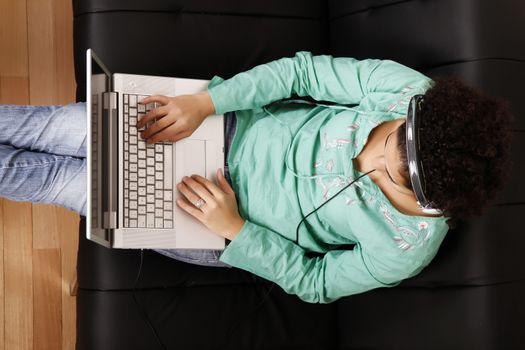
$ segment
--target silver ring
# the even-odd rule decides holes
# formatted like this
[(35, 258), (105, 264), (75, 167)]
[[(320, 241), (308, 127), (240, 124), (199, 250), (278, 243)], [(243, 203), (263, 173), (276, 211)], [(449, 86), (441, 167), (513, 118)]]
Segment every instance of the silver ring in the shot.
[(197, 200), (194, 204), (196, 207), (200, 209), (205, 203), (205, 201), (201, 198), (198, 199), (200, 200)]

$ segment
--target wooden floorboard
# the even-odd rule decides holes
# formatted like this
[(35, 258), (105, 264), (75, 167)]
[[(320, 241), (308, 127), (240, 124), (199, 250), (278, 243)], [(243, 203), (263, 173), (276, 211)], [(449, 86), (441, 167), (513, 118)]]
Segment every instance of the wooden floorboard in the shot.
[(24, 202), (11, 202), (4, 200), (3, 212), (4, 232), (4, 314), (5, 348), (11, 350), (24, 350), (33, 349), (33, 266), (31, 204)]
[(33, 305), (34, 319), (33, 325), (34, 329), (33, 345), (35, 350), (61, 349), (62, 343), (61, 325), (62, 317), (61, 274), (61, 266), (60, 249), (33, 249), (33, 285), (34, 301)]
[[(0, 350), (59, 349), (74, 350), (76, 335), (76, 298), (70, 295), (70, 284), (75, 274), (78, 242), (79, 215), (64, 208), (45, 204), (32, 204), (28, 202), (16, 202), (0, 197)], [(73, 54), (73, 21), (71, 0), (0, 0), (0, 100), (0, 104), (56, 105), (75, 102), (75, 84)]]

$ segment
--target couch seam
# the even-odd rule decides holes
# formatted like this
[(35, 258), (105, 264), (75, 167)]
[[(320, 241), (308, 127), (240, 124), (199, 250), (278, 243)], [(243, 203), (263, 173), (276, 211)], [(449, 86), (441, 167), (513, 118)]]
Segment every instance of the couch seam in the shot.
[(136, 10), (118, 9), (113, 10), (109, 10), (97, 11), (85, 12), (77, 14), (74, 14), (74, 18), (87, 15), (107, 13), (116, 13), (114, 12), (123, 13), (135, 12), (140, 13), (151, 13), (174, 14), (184, 14), (207, 15), (225, 16), (244, 17), (259, 17), (285, 19), (309, 20), (322, 21), (323, 17), (290, 16), (278, 15), (273, 15), (257, 13), (239, 13), (217, 12), (193, 11), (173, 10)]
[[(185, 285), (177, 286), (173, 285), (169, 286), (149, 287), (139, 287), (134, 290), (136, 291), (151, 291), (160, 290), (175, 289), (198, 288), (203, 288), (226, 287), (245, 287), (243, 288), (253, 287), (259, 285), (265, 285), (270, 282), (260, 282), (235, 283), (219, 284), (197, 285)], [(106, 292), (132, 292), (134, 287), (124, 288), (105, 289), (91, 288), (85, 288), (79, 286), (78, 289), (83, 291)]]
[(370, 6), (362, 9), (349, 12), (345, 13), (329, 18), (330, 21), (337, 20), (341, 19), (341, 18), (364, 12), (366, 12), (381, 9), (387, 7), (398, 5), (403, 3), (412, 2), (413, 2), (417, 0), (401, 0), (393, 2), (375, 6)]
[(451, 65), (471, 62), (484, 61), (496, 60), (513, 62), (520, 63), (525, 63), (525, 60), (521, 59), (508, 58), (502, 57), (483, 57), (479, 58), (468, 59), (458, 60), (453, 60), (433, 65), (419, 67), (420, 69), (427, 70), (446, 66)]
[(450, 284), (444, 285), (422, 286), (407, 286), (399, 285), (394, 288), (407, 289), (425, 289), (434, 290), (441, 289), (464, 288), (473, 288), (486, 287), (502, 285), (517, 284), (521, 282), (525, 282), (525, 278), (521, 278), (517, 279), (490, 283), (466, 284)]

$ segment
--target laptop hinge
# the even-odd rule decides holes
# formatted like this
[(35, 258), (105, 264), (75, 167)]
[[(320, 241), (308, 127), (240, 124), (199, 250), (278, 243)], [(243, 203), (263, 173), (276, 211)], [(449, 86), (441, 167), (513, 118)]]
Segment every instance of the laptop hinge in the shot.
[(104, 92), (103, 95), (103, 154), (103, 162), (102, 166), (103, 178), (103, 193), (102, 193), (104, 205), (104, 228), (109, 229), (117, 228), (118, 212), (118, 173), (117, 169), (118, 161), (118, 135), (117, 92)]
[(108, 211), (104, 212), (104, 227), (107, 228), (116, 228), (117, 215), (116, 212), (106, 212)]

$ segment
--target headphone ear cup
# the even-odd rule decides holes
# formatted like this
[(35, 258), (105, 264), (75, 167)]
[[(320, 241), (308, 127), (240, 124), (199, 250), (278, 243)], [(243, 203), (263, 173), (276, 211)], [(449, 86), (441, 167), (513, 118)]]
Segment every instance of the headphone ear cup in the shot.
[(421, 207), (422, 212), (426, 214), (435, 215), (441, 215), (442, 213), (442, 211), (438, 209), (429, 208), (425, 208)]

